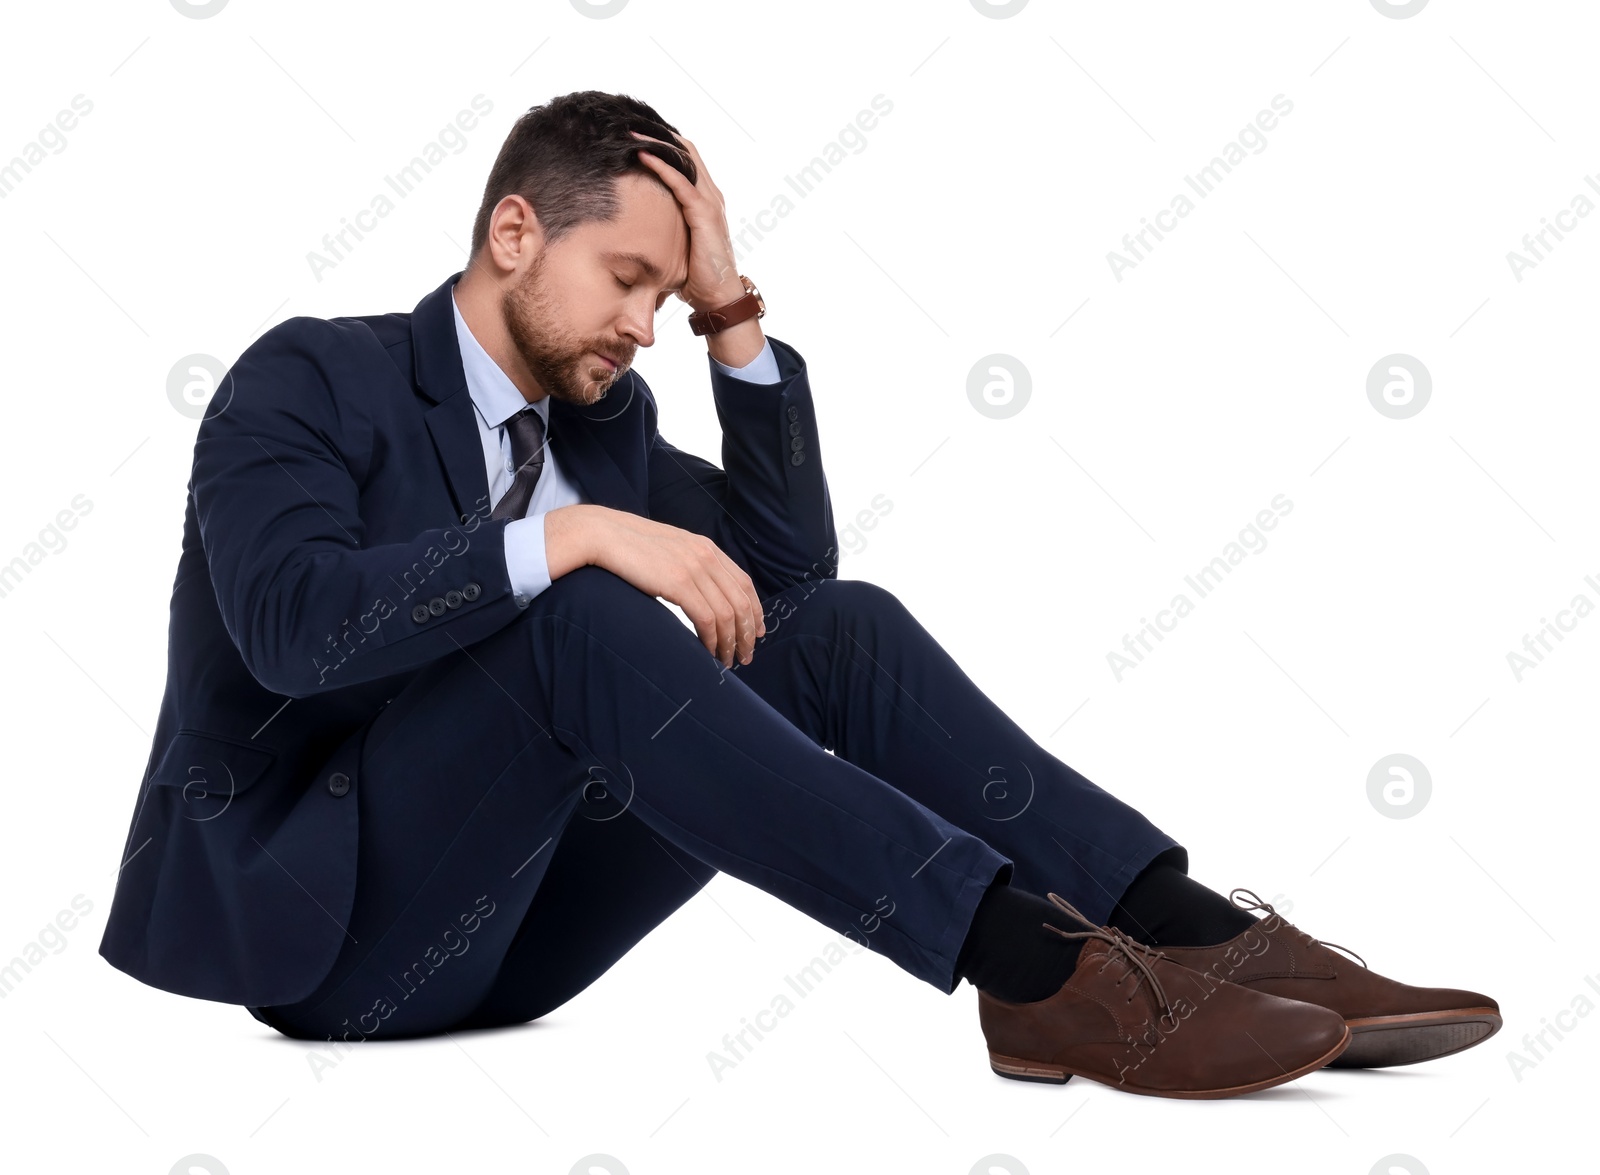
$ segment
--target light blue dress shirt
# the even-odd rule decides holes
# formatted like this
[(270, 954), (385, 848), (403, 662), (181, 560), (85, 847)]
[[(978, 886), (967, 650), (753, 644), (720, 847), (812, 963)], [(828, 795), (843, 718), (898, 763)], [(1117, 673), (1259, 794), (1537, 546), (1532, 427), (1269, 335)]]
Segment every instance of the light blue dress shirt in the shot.
[[(470, 331), (455, 302), (453, 290), (451, 299), (465, 378), (474, 407), (489, 484), (491, 509), (512, 486), (515, 470), (506, 423), (529, 403)], [(579, 488), (565, 476), (558, 461), (559, 437), (556, 444), (546, 444), (543, 467), (523, 518), (510, 521), (505, 532), (505, 554), (510, 583), (518, 607), (524, 607), (551, 584), (546, 554), (544, 516), (553, 509), (589, 501)], [(778, 365), (769, 340), (760, 354), (747, 365), (735, 369), (711, 358), (725, 374), (751, 382), (774, 383), (779, 379)], [(549, 395), (533, 403), (548, 431)]]

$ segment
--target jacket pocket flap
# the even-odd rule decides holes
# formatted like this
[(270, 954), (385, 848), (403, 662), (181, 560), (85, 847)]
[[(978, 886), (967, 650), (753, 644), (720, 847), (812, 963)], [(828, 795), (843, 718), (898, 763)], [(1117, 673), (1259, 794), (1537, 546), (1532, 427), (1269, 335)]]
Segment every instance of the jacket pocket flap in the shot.
[(274, 751), (260, 744), (191, 730), (180, 730), (174, 735), (151, 777), (153, 784), (183, 789), (185, 797), (204, 795), (228, 797), (243, 792), (259, 780), (271, 766), (276, 756)]

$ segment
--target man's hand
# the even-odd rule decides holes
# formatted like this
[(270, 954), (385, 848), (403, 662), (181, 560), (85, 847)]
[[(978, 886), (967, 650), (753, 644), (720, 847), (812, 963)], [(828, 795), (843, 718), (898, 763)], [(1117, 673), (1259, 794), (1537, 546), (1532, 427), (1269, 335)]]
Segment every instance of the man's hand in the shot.
[(761, 603), (750, 577), (706, 536), (623, 511), (586, 503), (559, 508), (546, 514), (546, 555), (552, 580), (585, 564), (600, 565), (649, 595), (660, 597), (678, 606), (692, 622), (703, 644), (728, 669), (737, 655), (742, 665), (750, 662), (755, 641), (766, 634)]
[(665, 183), (677, 198), (688, 230), (690, 254), (686, 284), (677, 296), (698, 311), (715, 309), (744, 295), (745, 291), (739, 279), (725, 211), (724, 197), (711, 178), (703, 160), (692, 142), (680, 136), (678, 142), (670, 143), (633, 130), (634, 137), (647, 142), (659, 143), (687, 154), (694, 163), (697, 178), (694, 184), (674, 168), (646, 150), (640, 149), (638, 158)]
[[(696, 170), (696, 182), (692, 185), (680, 172), (641, 147), (638, 159), (665, 183), (677, 200), (689, 234), (688, 275), (678, 297), (697, 311), (717, 309), (743, 297), (746, 291), (739, 275), (727, 223), (724, 197), (713, 181), (694, 143), (680, 136), (671, 143), (637, 131), (630, 132), (641, 142), (658, 143), (689, 156)], [(755, 317), (705, 336), (708, 351), (714, 359), (733, 369), (746, 366), (764, 351), (767, 338)]]

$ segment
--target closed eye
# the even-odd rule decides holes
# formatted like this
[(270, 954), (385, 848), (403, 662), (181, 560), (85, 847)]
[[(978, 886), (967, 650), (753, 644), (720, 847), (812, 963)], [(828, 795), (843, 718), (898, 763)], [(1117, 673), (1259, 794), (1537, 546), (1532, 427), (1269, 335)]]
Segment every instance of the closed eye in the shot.
[[(655, 308), (658, 313), (661, 310), (670, 294), (670, 292), (664, 292), (657, 300)], [(614, 279), (619, 286), (625, 290), (631, 290), (634, 284), (623, 281), (621, 278), (614, 275)]]

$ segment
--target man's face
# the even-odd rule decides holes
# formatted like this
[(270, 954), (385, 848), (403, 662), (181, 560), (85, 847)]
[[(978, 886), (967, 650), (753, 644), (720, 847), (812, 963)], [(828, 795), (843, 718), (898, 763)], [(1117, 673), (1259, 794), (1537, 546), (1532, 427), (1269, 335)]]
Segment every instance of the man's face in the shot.
[(629, 174), (617, 180), (618, 214), (612, 221), (585, 221), (556, 243), (541, 248), (520, 278), (506, 288), (501, 301), (507, 331), (536, 382), (550, 396), (581, 407), (595, 403), (631, 365), (637, 348), (653, 345), (653, 316), (687, 278), (688, 230), (676, 197), (655, 177)]

